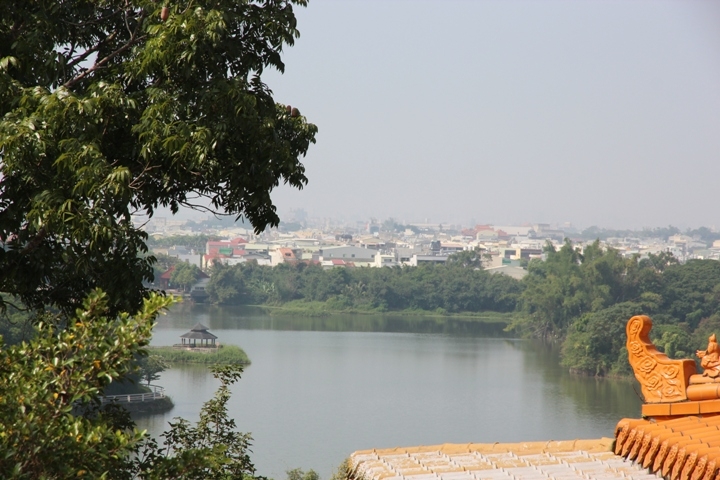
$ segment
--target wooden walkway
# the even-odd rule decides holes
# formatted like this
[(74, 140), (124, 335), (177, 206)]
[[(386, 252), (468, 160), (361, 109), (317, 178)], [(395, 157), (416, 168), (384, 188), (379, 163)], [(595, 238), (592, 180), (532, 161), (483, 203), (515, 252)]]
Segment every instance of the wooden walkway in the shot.
[(149, 385), (152, 391), (151, 392), (136, 394), (129, 394), (105, 396), (101, 397), (102, 404), (113, 403), (113, 402), (120, 403), (127, 403), (148, 402), (160, 399), (165, 398), (164, 388), (156, 385)]

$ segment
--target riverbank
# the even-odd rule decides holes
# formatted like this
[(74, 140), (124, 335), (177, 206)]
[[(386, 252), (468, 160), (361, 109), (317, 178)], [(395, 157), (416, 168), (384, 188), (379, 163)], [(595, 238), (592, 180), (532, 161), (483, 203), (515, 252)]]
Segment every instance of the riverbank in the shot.
[(170, 364), (219, 364), (237, 363), (249, 365), (251, 362), (245, 351), (239, 347), (234, 345), (221, 345), (213, 351), (207, 351), (210, 349), (196, 350), (190, 350), (171, 347), (148, 347), (148, 352), (152, 355), (157, 355)]
[(141, 416), (146, 415), (152, 415), (166, 412), (171, 410), (174, 408), (174, 404), (171, 398), (167, 396), (163, 398), (150, 401), (141, 402), (121, 403), (122, 407), (130, 413), (132, 414)]
[[(144, 401), (135, 401), (131, 402), (123, 401), (116, 403), (121, 406), (131, 414), (146, 415), (162, 413), (169, 411), (175, 406), (172, 399), (168, 396), (151, 400), (151, 395), (148, 395), (148, 399)], [(136, 379), (135, 381), (127, 381), (110, 384), (104, 391), (104, 395), (109, 397), (118, 396), (146, 394), (152, 394), (153, 390), (149, 387)]]
[(465, 319), (472, 321), (495, 322), (509, 324), (515, 320), (518, 314), (514, 312), (496, 312), (492, 311), (478, 312), (448, 312), (441, 308), (432, 311), (411, 309), (393, 311), (383, 309), (371, 308), (363, 309), (339, 306), (334, 302), (324, 302), (295, 300), (281, 305), (247, 305), (264, 310), (268, 315), (312, 317), (323, 317), (337, 314), (374, 315), (384, 315)]

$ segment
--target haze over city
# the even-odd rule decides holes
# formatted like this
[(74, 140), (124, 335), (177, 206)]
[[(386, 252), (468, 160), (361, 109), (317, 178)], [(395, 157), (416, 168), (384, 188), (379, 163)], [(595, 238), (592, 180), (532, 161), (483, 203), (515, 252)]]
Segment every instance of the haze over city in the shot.
[(720, 479), (720, 229), (715, 190), (720, 167), (720, 2), (695, 0), (142, 0), (106, 1), (1, 0), (0, 16), (0, 473), (9, 478), (109, 478), (286, 480), (677, 479)]
[(716, 207), (720, 144), (720, 4), (713, 2), (617, 1), (605, 2), (337, 1), (313, 0), (307, 8), (296, 9), (301, 37), (282, 55), (286, 65), (284, 76), (267, 70), (263, 76), (278, 101), (295, 106), (320, 128), (317, 140), (304, 160), (310, 184), (301, 192), (282, 186), (272, 194), (281, 215), (302, 207), (311, 215), (342, 219), (394, 217), (399, 220), (468, 223), (570, 222), (582, 228), (592, 225), (619, 228), (720, 226)]

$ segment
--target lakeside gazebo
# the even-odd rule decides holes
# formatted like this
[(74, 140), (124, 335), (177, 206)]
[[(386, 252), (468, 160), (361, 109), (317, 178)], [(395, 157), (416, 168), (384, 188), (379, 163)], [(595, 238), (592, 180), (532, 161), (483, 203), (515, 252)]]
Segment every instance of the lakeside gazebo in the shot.
[(182, 335), (181, 338), (182, 346), (194, 348), (198, 347), (207, 348), (217, 348), (215, 341), (218, 337), (208, 331), (209, 328), (198, 322), (190, 331)]

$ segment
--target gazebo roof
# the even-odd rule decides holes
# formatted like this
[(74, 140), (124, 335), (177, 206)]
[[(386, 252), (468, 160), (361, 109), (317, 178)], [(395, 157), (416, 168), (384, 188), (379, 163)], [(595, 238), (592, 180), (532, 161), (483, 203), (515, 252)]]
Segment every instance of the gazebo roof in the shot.
[(197, 323), (190, 331), (180, 336), (182, 338), (197, 339), (217, 339), (218, 337), (208, 332), (208, 328), (200, 323)]

